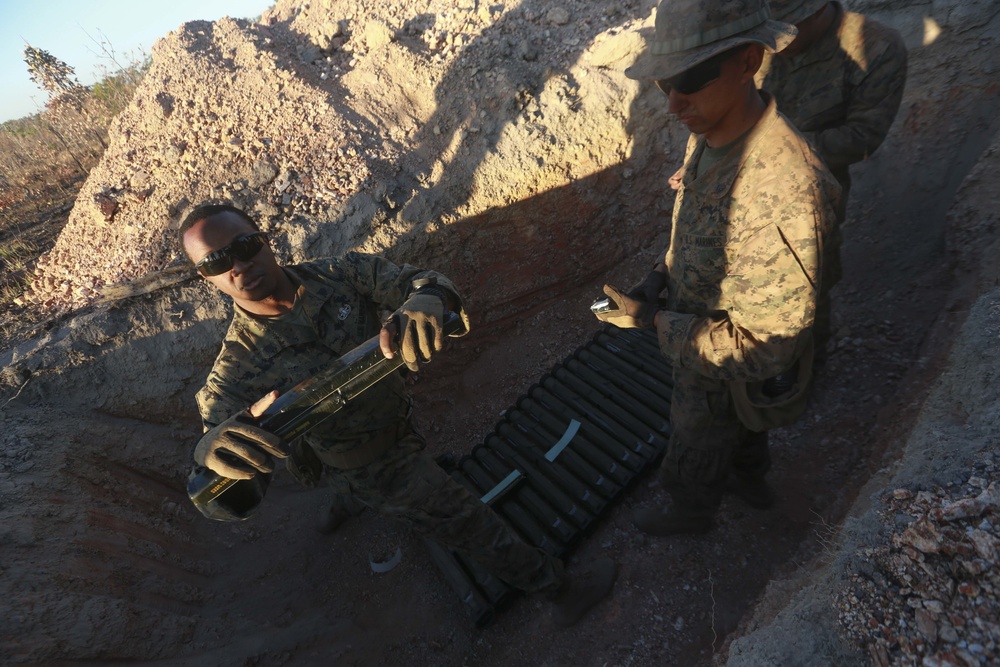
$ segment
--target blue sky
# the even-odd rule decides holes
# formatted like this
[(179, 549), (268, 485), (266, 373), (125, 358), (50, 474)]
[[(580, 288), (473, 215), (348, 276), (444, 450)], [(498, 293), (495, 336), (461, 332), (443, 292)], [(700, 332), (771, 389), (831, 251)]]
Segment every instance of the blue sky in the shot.
[(75, 69), (77, 81), (88, 86), (100, 77), (100, 65), (112, 71), (115, 65), (101, 55), (100, 46), (91, 39), (106, 39), (113, 48), (120, 62), (125, 63), (130, 56), (141, 51), (148, 53), (156, 40), (189, 20), (215, 20), (223, 16), (242, 18), (255, 17), (274, 4), (272, 0), (0, 0), (0, 92), (0, 122), (34, 113), (43, 106), (48, 96), (29, 80), (22, 53), (25, 42), (49, 52)]

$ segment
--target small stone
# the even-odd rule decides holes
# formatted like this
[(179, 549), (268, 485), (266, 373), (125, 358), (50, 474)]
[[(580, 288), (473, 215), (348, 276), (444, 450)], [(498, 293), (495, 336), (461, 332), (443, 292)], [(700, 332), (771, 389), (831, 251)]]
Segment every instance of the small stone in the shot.
[(972, 530), (969, 536), (972, 541), (979, 556), (988, 562), (995, 563), (998, 559), (998, 552), (1000, 552), (1000, 541), (995, 536), (978, 529)]
[(958, 585), (958, 589), (961, 594), (967, 597), (973, 598), (978, 596), (980, 592), (980, 587), (974, 583), (966, 582), (962, 582)]
[(939, 635), (941, 640), (948, 643), (956, 643), (960, 640), (958, 634), (954, 627), (948, 624), (942, 624), (939, 629)]
[(118, 202), (116, 201), (106, 193), (100, 193), (94, 196), (94, 201), (106, 222), (111, 222), (118, 210)]
[(254, 188), (259, 188), (273, 181), (278, 176), (278, 168), (268, 160), (262, 159), (256, 161), (253, 165), (250, 176), (247, 180), (249, 187)]
[(900, 537), (900, 541), (913, 547), (923, 553), (939, 553), (941, 549), (941, 544), (943, 537), (940, 533), (936, 525), (925, 519), (921, 519), (906, 529)]
[(518, 50), (521, 58), (528, 62), (534, 62), (538, 57), (538, 50), (527, 40), (523, 40), (520, 45)]
[(942, 614), (944, 611), (944, 607), (942, 602), (938, 600), (923, 600), (923, 607), (929, 611), (935, 614)]
[(556, 7), (549, 11), (546, 16), (547, 20), (554, 25), (566, 25), (570, 19), (569, 11), (562, 7)]

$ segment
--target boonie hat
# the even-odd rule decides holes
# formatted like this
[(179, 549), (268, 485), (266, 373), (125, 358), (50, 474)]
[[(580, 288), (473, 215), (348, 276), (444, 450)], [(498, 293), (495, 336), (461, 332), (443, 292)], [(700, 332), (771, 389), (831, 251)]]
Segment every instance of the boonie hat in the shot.
[(766, 0), (662, 0), (657, 8), (654, 37), (648, 40), (646, 49), (625, 73), (630, 78), (638, 80), (663, 79), (670, 78), (730, 48), (747, 43), (760, 43), (770, 52), (780, 51), (793, 41), (797, 31), (795, 26), (769, 19), (770, 11)]
[(822, 9), (831, 0), (769, 0), (772, 16), (777, 20), (792, 24), (796, 24), (800, 23)]

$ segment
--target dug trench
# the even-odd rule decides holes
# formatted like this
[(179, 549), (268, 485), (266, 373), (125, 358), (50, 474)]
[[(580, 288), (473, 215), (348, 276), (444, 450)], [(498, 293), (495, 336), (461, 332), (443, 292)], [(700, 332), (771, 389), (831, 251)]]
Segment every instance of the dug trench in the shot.
[[(952, 55), (973, 38), (975, 61), (996, 62), (998, 21), (983, 8), (985, 20), (948, 32), (927, 47), (913, 41), (907, 93), (892, 133), (878, 153), (855, 169), (844, 250), (847, 273), (835, 290), (837, 348), (818, 377), (810, 410), (797, 425), (772, 433), (776, 507), (758, 512), (726, 498), (715, 531), (698, 538), (651, 539), (631, 527), (631, 508), (666, 499), (652, 475), (642, 479), (607, 513), (570, 559), (570, 572), (592, 556), (611, 555), (621, 568), (614, 593), (576, 628), (558, 632), (548, 623), (546, 600), (518, 598), (486, 629), (475, 628), (413, 534), (368, 511), (327, 536), (314, 529), (328, 491), (298, 487), (280, 470), (257, 517), (239, 525), (208, 522), (192, 509), (183, 491), (191, 448), (201, 430), (193, 401), (228, 323), (228, 306), (203, 284), (190, 281), (80, 310), (40, 337), (5, 350), (0, 489), (3, 652), (14, 664), (326, 665), (330, 664), (553, 665), (862, 664), (869, 658), (836, 623), (833, 586), (830, 572), (845, 568), (844, 537), (903, 469), (911, 486), (931, 486), (941, 474), (960, 475), (977, 443), (940, 448), (919, 471), (907, 464), (907, 443), (930, 410), (939, 410), (941, 377), (955, 386), (975, 384), (996, 369), (993, 355), (981, 354), (982, 366), (955, 363), (997, 339), (976, 313), (995, 306), (996, 182), (999, 87), (984, 69), (966, 67)], [(598, 330), (588, 308), (604, 281), (627, 285), (639, 279), (666, 243), (666, 229), (645, 223), (614, 225), (615, 219), (662, 200), (662, 179), (629, 180), (628, 163), (401, 240), (397, 251), (453, 276), (467, 293), (474, 329), (411, 380), (418, 426), (428, 436), (430, 453), (463, 455), (480, 442), (521, 394)], [(885, 18), (904, 28), (923, 16), (921, 5), (885, 9)], [(957, 423), (973, 423), (975, 405), (969, 401), (948, 407)], [(399, 549), (404, 557), (394, 570), (376, 574), (370, 564), (386, 561)], [(797, 659), (767, 663), (779, 646), (795, 647)], [(642, 163), (662, 176), (676, 165), (664, 160)], [(782, 615), (785, 609), (808, 611), (796, 626)], [(628, 194), (610, 213), (599, 201)], [(462, 261), (471, 254), (490, 257), (484, 265)], [(620, 240), (622, 229), (642, 242)]]

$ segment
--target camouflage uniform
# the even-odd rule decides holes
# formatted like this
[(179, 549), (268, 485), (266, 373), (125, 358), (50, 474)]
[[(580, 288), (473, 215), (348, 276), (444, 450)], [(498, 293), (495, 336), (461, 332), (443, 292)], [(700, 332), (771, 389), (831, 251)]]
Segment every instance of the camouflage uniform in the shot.
[[(756, 78), (758, 86), (774, 95), (781, 113), (810, 140), (842, 187), (841, 203), (837, 213), (837, 224), (844, 222), (850, 183), (849, 165), (867, 158), (878, 148), (886, 136), (899, 109), (906, 78), (907, 52), (899, 33), (860, 14), (845, 11), (839, 3), (833, 2), (837, 14), (831, 26), (820, 39), (803, 52), (791, 57), (767, 54)], [(841, 270), (839, 229), (835, 229), (827, 242), (823, 286), (817, 324), (817, 333), (822, 345), (829, 336), (829, 309), (827, 293), (841, 278)]]
[(833, 2), (837, 14), (829, 30), (804, 52), (791, 57), (767, 54), (756, 78), (760, 87), (774, 95), (780, 110), (814, 145), (846, 192), (850, 184), (849, 165), (867, 158), (878, 148), (886, 136), (899, 108), (906, 79), (907, 51), (898, 32), (860, 14), (845, 11), (838, 2)]
[(659, 319), (658, 336), (661, 350), (674, 364), (674, 384), (671, 407), (672, 434), (661, 471), (677, 506), (696, 511), (714, 511), (721, 497), (722, 485), (734, 462), (739, 473), (762, 476), (769, 466), (766, 443), (750, 437), (735, 414), (728, 384), (731, 380), (762, 381), (794, 365), (800, 340), (812, 327), (822, 267), (822, 246), (825, 233), (833, 221), (840, 186), (804, 139), (778, 112), (771, 96), (761, 93), (768, 105), (760, 120), (722, 159), (695, 177), (697, 164), (706, 146), (704, 137), (690, 136), (683, 180), (675, 202), (670, 245), (665, 258), (668, 280), (668, 306)]
[[(563, 564), (520, 540), (482, 503), (451, 478), (424, 450), (425, 442), (409, 425), (409, 405), (401, 374), (395, 373), (304, 436), (305, 443), (314, 451), (339, 486), (366, 505), (404, 521), (420, 533), (470, 557), (521, 590), (552, 592), (560, 586)], [(297, 287), (294, 309), (278, 318), (256, 318), (237, 307), (221, 351), (197, 401), (206, 427), (213, 427), (273, 389), (285, 391), (380, 331), (382, 319), (379, 310), (394, 311), (403, 304), (415, 280), (432, 277), (438, 286), (459, 297), (454, 285), (444, 276), (407, 265), (399, 267), (380, 257), (350, 252), (342, 258), (314, 261), (284, 268)], [(387, 440), (389, 448), (371, 461), (365, 450)], [(463, 308), (459, 313), (468, 322)]]

